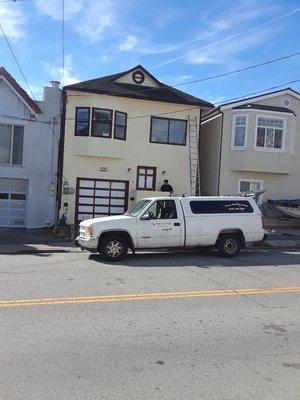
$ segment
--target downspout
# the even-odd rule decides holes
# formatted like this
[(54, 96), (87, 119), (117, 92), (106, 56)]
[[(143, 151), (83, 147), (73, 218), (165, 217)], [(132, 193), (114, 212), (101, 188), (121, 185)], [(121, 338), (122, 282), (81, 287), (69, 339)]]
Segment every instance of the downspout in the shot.
[(62, 93), (62, 103), (61, 120), (60, 131), (59, 152), (58, 156), (57, 175), (57, 191), (56, 196), (57, 208), (56, 213), (57, 211), (56, 220), (56, 224), (58, 223), (59, 213), (59, 211), (61, 207), (61, 201), (63, 182), (62, 184), (63, 178), (63, 165), (64, 153), (65, 131), (65, 124), (66, 116), (65, 118), (66, 108), (66, 104), (67, 96), (65, 91), (63, 88)]
[(222, 114), (221, 127), (220, 144), (219, 153), (219, 157), (218, 174), (217, 190), (217, 194), (219, 197), (220, 193), (220, 183), (221, 165), (222, 150), (223, 142), (223, 128), (224, 114), (220, 109), (221, 116)]
[[(201, 189), (200, 168), (200, 150), (201, 132), (201, 123), (203, 111), (202, 108), (200, 108), (199, 119), (198, 140), (198, 194), (196, 190), (196, 192), (195, 194), (199, 196), (201, 195)], [(196, 188), (197, 189), (197, 185)]]

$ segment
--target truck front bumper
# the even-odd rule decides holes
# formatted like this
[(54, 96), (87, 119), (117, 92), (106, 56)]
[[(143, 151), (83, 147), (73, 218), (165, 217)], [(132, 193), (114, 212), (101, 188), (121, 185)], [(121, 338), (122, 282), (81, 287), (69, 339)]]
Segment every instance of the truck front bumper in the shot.
[(81, 249), (87, 250), (91, 252), (97, 252), (98, 243), (96, 239), (94, 238), (85, 237), (81, 236), (77, 236), (76, 240), (78, 244)]

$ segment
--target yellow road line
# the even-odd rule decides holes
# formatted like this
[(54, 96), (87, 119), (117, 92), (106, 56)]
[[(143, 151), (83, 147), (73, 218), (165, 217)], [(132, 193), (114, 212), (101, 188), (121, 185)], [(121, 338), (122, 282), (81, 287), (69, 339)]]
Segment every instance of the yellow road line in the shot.
[(252, 295), (260, 295), (271, 294), (300, 292), (300, 287), (286, 287), (278, 288), (253, 288), (235, 289), (223, 290), (201, 291), (170, 292), (135, 294), (123, 294), (90, 296), (78, 297), (50, 298), (19, 300), (4, 300), (0, 301), (0, 308), (13, 307), (19, 307), (43, 305), (75, 304), (86, 303), (96, 303), (117, 302), (134, 301), (157, 300), (169, 299), (186, 298), (217, 297)]

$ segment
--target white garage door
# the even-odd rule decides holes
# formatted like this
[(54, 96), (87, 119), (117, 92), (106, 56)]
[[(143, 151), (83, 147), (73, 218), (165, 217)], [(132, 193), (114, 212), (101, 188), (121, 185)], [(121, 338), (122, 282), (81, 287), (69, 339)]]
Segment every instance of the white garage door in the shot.
[(0, 227), (17, 227), (22, 228), (26, 227), (27, 196), (27, 180), (9, 179), (2, 178), (0, 181)]
[(77, 178), (76, 208), (75, 215), (75, 220), (76, 224), (83, 220), (91, 218), (100, 217), (110, 215), (118, 215), (122, 214), (127, 210), (128, 202), (128, 188), (129, 182), (127, 181), (105, 180), (81, 178)]

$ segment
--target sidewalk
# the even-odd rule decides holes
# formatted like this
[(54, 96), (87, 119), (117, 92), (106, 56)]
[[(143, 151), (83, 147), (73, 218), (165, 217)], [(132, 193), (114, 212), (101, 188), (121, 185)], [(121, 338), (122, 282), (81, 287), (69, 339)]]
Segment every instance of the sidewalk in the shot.
[(56, 253), (77, 252), (78, 248), (71, 241), (61, 238), (56, 237), (49, 228), (39, 229), (20, 229), (0, 228), (0, 254), (24, 254), (47, 253)]
[[(25, 230), (27, 229), (16, 229), (0, 228), (0, 254), (28, 254), (51, 253), (71, 253), (81, 251), (71, 241), (54, 236), (51, 230), (47, 228), (43, 229)], [(264, 241), (248, 246), (252, 248), (265, 249), (270, 249), (274, 248), (279, 249), (300, 249), (300, 227), (287, 228), (285, 227), (277, 227), (270, 233)]]

